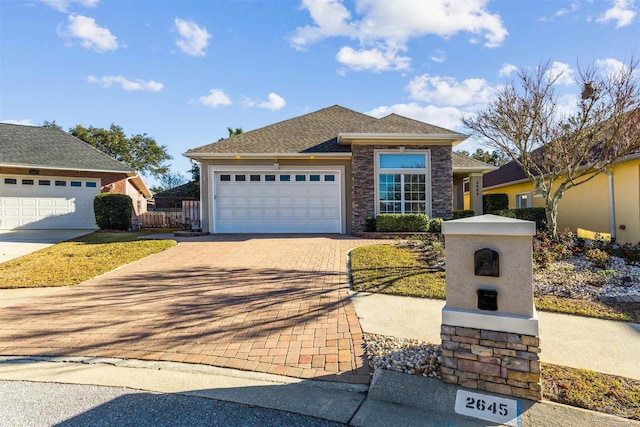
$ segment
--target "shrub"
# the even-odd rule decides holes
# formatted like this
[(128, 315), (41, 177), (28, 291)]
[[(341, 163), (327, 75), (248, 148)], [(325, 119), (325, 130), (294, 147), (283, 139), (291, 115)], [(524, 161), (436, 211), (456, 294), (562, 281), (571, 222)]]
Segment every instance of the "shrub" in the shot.
[(364, 228), (365, 232), (375, 232), (376, 230), (376, 218), (374, 217), (366, 217), (365, 222)]
[(483, 195), (483, 213), (491, 213), (496, 211), (508, 209), (509, 207), (509, 199), (507, 193), (501, 193), (497, 194), (487, 194)]
[(537, 266), (543, 268), (547, 268), (553, 260), (551, 249), (553, 242), (550, 236), (546, 232), (538, 230), (535, 235), (533, 239), (533, 259)]
[(605, 268), (609, 261), (610, 255), (606, 252), (600, 249), (596, 248), (592, 248), (585, 251), (585, 258), (590, 261), (591, 261), (593, 265), (599, 268)]
[(475, 216), (475, 212), (474, 211), (469, 209), (470, 210), (459, 210), (453, 211), (452, 219), (458, 219)]
[(94, 199), (94, 210), (96, 222), (100, 229), (112, 229), (127, 230), (131, 228), (132, 224), (132, 217), (133, 209), (132, 200), (128, 195), (111, 193), (103, 193), (97, 195)]
[(433, 218), (429, 220), (429, 225), (428, 230), (429, 232), (440, 233), (441, 231), (442, 224), (443, 220), (442, 218)]
[(535, 208), (510, 209), (506, 209), (495, 212), (496, 214), (501, 216), (526, 220), (532, 221), (536, 222), (536, 230), (546, 230), (546, 215), (545, 208), (539, 207)]
[(429, 228), (429, 219), (427, 215), (423, 214), (381, 214), (376, 217), (376, 231), (381, 232), (426, 232)]

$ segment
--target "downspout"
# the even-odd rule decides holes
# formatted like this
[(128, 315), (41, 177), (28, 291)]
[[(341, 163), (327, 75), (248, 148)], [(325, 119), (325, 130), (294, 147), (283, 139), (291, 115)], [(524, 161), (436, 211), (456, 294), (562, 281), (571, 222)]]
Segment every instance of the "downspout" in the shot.
[(610, 223), (611, 239), (611, 243), (615, 243), (616, 239), (616, 234), (615, 205), (614, 184), (612, 172), (605, 172), (608, 176), (609, 193), (610, 215)]

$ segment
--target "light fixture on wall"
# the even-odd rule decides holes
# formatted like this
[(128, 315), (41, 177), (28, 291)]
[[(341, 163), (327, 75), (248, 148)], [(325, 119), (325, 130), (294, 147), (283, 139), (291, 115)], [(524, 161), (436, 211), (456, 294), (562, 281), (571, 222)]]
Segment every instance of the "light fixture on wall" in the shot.
[(399, 146), (399, 151), (402, 153), (406, 152), (405, 151), (405, 146)]
[(280, 166), (279, 162), (276, 160), (273, 164), (273, 166), (275, 170), (279, 170)]

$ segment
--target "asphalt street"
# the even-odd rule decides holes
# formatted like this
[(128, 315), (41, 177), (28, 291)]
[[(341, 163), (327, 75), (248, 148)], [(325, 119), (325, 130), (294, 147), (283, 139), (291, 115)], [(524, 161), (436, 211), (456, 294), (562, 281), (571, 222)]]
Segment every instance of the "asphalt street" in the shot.
[(132, 426), (140, 427), (149, 426), (215, 426), (224, 427), (239, 426), (243, 427), (282, 426), (336, 427), (342, 424), (287, 412), (261, 408), (192, 396), (144, 392), (126, 388), (67, 384), (26, 382), (22, 381), (0, 381), (0, 426), (7, 427), (29, 426), (117, 426), (121, 427)]

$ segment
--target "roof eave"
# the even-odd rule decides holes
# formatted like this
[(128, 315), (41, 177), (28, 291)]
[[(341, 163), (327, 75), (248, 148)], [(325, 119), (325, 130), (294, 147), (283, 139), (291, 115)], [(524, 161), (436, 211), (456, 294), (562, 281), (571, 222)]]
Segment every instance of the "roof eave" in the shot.
[(92, 172), (115, 173), (135, 174), (136, 173), (133, 169), (127, 170), (105, 169), (84, 168), (59, 166), (45, 165), (33, 164), (19, 163), (0, 163), (0, 167), (32, 168), (40, 169), (57, 170), (82, 171)]
[(291, 159), (349, 159), (353, 155), (349, 152), (315, 153), (257, 153), (226, 153), (186, 152), (181, 155), (194, 160), (213, 159), (282, 159), (286, 158)]
[(493, 171), (498, 169), (498, 168), (494, 166), (486, 167), (458, 167), (454, 166), (453, 169), (454, 173), (458, 172), (471, 173), (481, 173), (485, 174)]
[(377, 143), (380, 141), (398, 141), (398, 143), (408, 142), (413, 143), (424, 143), (431, 144), (443, 142), (450, 143), (454, 146), (468, 138), (469, 135), (457, 133), (437, 134), (420, 134), (398, 133), (338, 133), (338, 143), (341, 145), (350, 145), (355, 142), (367, 144)]

